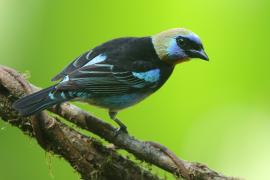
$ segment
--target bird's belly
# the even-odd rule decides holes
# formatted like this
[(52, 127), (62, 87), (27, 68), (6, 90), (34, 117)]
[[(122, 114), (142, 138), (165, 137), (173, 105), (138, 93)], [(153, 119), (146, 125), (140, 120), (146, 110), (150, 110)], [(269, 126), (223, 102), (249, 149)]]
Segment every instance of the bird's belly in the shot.
[(105, 97), (95, 97), (87, 100), (86, 102), (93, 105), (105, 108), (112, 110), (116, 110), (115, 111), (123, 109), (133, 105), (141, 101), (145, 98), (151, 94), (149, 93), (130, 93), (132, 94), (121, 95), (117, 95)]

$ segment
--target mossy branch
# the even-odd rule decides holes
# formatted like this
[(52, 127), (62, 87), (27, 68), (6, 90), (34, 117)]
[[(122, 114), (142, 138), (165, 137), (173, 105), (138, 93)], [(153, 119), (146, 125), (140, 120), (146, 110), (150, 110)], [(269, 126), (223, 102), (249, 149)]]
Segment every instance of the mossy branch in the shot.
[[(81, 175), (82, 179), (160, 179), (160, 178), (132, 161), (125, 158), (118, 154), (114, 149), (106, 147), (95, 138), (84, 135), (72, 128), (61, 122), (57, 117), (49, 115), (45, 112), (39, 113), (30, 117), (20, 117), (16, 111), (11, 106), (14, 101), (25, 94), (29, 94), (39, 89), (28, 83), (21, 75), (11, 68), (0, 66), (0, 117), (4, 120), (18, 127), (32, 137), (36, 138), (40, 146), (44, 149), (64, 157)], [(49, 110), (80, 127), (87, 130), (99, 136), (109, 142), (114, 144), (118, 148), (124, 149), (139, 159), (159, 167), (173, 174), (177, 177), (181, 177), (188, 180), (198, 179), (207, 180), (231, 180), (238, 178), (227, 177), (210, 169), (206, 166), (200, 163), (184, 161), (180, 159), (173, 153), (161, 144), (147, 141), (140, 141), (130, 135), (123, 133), (115, 136), (116, 129), (109, 124), (97, 118), (75, 106), (68, 103), (64, 103), (53, 107)]]

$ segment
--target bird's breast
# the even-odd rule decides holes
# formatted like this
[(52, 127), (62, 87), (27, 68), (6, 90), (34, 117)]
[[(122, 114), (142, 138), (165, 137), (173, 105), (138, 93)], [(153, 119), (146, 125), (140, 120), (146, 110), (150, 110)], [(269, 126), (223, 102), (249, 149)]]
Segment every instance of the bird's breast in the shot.
[(133, 93), (121, 95), (114, 95), (106, 97), (95, 97), (87, 100), (88, 103), (92, 105), (98, 106), (104, 108), (117, 111), (128, 107), (134, 105), (138, 103), (150, 95), (151, 93), (147, 92), (149, 93)]

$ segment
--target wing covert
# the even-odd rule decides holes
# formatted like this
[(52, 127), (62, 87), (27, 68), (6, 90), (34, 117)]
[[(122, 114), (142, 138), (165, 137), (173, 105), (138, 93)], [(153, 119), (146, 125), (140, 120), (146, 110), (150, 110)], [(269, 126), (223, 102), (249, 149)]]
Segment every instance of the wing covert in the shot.
[(89, 66), (84, 66), (81, 68), (74, 71), (70, 74), (66, 76), (66, 77), (57, 87), (57, 89), (65, 90), (84, 91), (90, 92), (94, 94), (104, 95), (107, 94), (119, 94), (126, 93), (135, 89), (152, 88), (156, 86), (160, 77), (160, 73), (159, 69), (153, 69), (148, 71), (142, 72), (137, 72), (127, 71), (113, 65), (107, 64), (93, 64)]

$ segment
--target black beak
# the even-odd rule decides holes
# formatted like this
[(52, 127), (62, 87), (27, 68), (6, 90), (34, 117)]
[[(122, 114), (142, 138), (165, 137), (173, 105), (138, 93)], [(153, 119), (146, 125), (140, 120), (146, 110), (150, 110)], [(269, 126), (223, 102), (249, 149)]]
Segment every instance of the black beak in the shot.
[(209, 61), (209, 59), (207, 55), (203, 49), (199, 50), (200, 51), (196, 50), (190, 50), (188, 53), (188, 55), (192, 58), (199, 58), (203, 60)]

